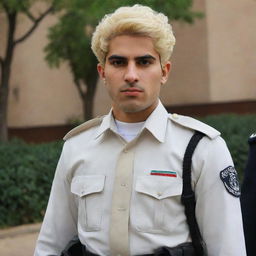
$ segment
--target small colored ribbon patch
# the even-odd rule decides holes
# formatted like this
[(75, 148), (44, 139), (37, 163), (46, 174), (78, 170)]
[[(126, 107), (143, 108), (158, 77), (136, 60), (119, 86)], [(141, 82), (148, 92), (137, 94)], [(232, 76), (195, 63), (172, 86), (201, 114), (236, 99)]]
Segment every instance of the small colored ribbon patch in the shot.
[(156, 170), (152, 170), (151, 173), (151, 175), (161, 176), (176, 177), (177, 177), (177, 173), (173, 171), (166, 171)]

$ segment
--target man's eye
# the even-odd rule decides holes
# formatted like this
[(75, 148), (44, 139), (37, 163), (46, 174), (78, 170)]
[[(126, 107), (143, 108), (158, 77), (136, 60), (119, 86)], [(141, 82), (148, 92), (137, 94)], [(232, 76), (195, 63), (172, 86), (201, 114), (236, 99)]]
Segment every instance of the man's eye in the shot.
[(123, 66), (125, 65), (125, 61), (123, 60), (111, 60), (110, 64), (116, 67)]
[(143, 66), (147, 66), (151, 64), (151, 61), (147, 59), (140, 59), (142, 60), (138, 60), (137, 64)]

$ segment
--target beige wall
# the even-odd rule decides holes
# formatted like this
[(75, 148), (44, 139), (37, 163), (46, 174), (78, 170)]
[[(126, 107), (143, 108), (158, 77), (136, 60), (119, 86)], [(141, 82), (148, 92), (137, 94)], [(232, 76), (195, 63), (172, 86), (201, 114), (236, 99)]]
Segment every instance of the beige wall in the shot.
[[(242, 0), (238, 1), (228, 0), (224, 1), (218, 0), (194, 0), (194, 9), (205, 13), (205, 19), (197, 20), (194, 25), (174, 22), (173, 26), (177, 40), (172, 59), (172, 70), (169, 81), (163, 88), (161, 98), (165, 105), (180, 105), (185, 104), (256, 99), (256, 80), (255, 76), (256, 58), (256, 35), (254, 31), (256, 26), (256, 0)], [(9, 101), (8, 122), (10, 127), (38, 126), (64, 124), (70, 119), (82, 117), (82, 107), (80, 98), (72, 81), (72, 77), (67, 65), (63, 64), (60, 69), (50, 69), (44, 60), (43, 48), (47, 43), (47, 28), (56, 22), (56, 18), (49, 16), (28, 40), (21, 44), (16, 48), (12, 71), (11, 84)], [(95, 116), (108, 112), (111, 103), (103, 86), (100, 82), (96, 91), (95, 107)], [(3, 53), (5, 33), (4, 17), (0, 15), (0, 52)], [(29, 27), (29, 22), (25, 17), (20, 16), (17, 37)], [(37, 11), (45, 6), (37, 6), (34, 11)]]
[[(82, 105), (77, 91), (73, 83), (71, 74), (69, 68), (66, 64), (62, 65), (60, 69), (50, 69), (45, 60), (43, 49), (47, 43), (47, 33), (48, 27), (55, 23), (57, 19), (51, 16), (43, 21), (35, 32), (25, 41), (16, 47), (12, 68), (12, 72), (10, 84), (9, 100), (8, 123), (9, 127), (16, 127), (37, 126), (67, 124), (68, 120), (82, 116)], [(19, 24), (16, 33), (16, 38), (23, 34), (30, 25), (28, 19), (23, 16), (19, 16)], [(1, 42), (0, 48), (2, 53), (5, 44)], [(44, 9), (44, 5), (35, 8), (35, 14), (39, 8)], [(4, 32), (3, 27), (1, 32)], [(3, 17), (0, 18), (2, 22)]]
[(220, 101), (226, 101), (250, 99), (256, 99), (256, 74), (255, 70), (256, 66), (256, 0), (227, 0), (223, 1), (217, 0), (206, 0), (208, 42), (209, 65), (210, 83), (210, 95), (211, 101), (217, 102)]
[[(176, 43), (171, 61), (172, 61), (172, 71), (170, 75), (169, 82), (165, 85), (161, 94), (161, 98), (164, 104), (168, 105), (177, 104), (200, 103), (210, 101), (209, 89), (208, 84), (209, 84), (209, 80), (207, 38), (207, 31), (206, 18), (202, 19), (197, 19), (193, 25), (184, 23), (180, 23), (176, 22), (172, 24), (176, 39)], [(196, 0), (194, 4), (194, 9), (205, 13), (205, 7), (204, 0)]]

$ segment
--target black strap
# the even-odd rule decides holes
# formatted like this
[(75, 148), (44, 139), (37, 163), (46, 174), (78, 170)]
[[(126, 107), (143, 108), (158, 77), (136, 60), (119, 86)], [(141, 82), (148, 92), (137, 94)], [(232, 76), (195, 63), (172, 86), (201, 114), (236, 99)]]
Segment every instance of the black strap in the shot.
[(187, 147), (184, 155), (183, 164), (183, 190), (181, 198), (181, 201), (185, 208), (185, 213), (187, 220), (193, 245), (195, 249), (197, 256), (206, 256), (207, 254), (206, 246), (202, 238), (198, 225), (195, 214), (195, 206), (196, 204), (195, 199), (195, 195), (191, 185), (191, 172), (192, 160), (192, 156), (197, 145), (204, 135), (203, 133), (196, 131), (190, 140)]
[(80, 241), (78, 237), (79, 236), (74, 236), (68, 243), (63, 251), (62, 251), (60, 256), (85, 256), (86, 254), (86, 248)]

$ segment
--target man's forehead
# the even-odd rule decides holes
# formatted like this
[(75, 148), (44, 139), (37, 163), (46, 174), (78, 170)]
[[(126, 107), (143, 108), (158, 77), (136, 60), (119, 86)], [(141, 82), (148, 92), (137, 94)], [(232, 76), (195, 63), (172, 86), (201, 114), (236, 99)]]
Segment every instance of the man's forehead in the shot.
[(150, 37), (142, 36), (120, 35), (122, 36), (117, 36), (113, 38), (109, 41), (108, 54), (106, 55), (113, 55), (113, 54), (122, 56), (129, 55), (143, 56), (148, 54), (153, 56), (158, 54), (155, 49), (153, 41)]

